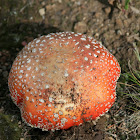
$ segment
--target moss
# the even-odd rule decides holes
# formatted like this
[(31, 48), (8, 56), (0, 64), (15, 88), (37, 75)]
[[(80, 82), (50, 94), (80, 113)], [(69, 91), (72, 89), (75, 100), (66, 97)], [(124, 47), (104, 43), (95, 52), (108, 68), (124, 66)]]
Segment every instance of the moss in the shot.
[(0, 139), (3, 140), (19, 140), (20, 138), (21, 133), (21, 129), (19, 128), (17, 120), (13, 120), (12, 115), (7, 115), (0, 113), (0, 125), (1, 123), (0, 132)]

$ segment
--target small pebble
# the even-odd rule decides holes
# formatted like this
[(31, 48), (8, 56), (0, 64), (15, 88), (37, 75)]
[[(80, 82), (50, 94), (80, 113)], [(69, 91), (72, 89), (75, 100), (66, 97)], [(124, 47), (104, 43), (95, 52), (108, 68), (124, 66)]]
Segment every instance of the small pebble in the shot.
[(109, 14), (111, 11), (111, 7), (106, 7), (104, 10), (106, 14)]
[(140, 127), (138, 127), (137, 130), (138, 135), (140, 135)]
[(109, 4), (112, 5), (113, 5), (113, 4), (115, 0), (108, 0)]
[(4, 71), (3, 73), (3, 77), (6, 78), (8, 77), (8, 71)]
[(45, 8), (41, 8), (39, 11), (39, 14), (42, 16), (46, 15), (45, 14)]
[(114, 138), (112, 137), (108, 137), (108, 140), (114, 140)]
[(116, 25), (120, 28), (124, 27), (123, 26), (123, 23), (121, 19), (116, 19)]
[(83, 22), (79, 22), (75, 24), (74, 29), (75, 32), (84, 33), (87, 31), (87, 24), (86, 23), (82, 21)]

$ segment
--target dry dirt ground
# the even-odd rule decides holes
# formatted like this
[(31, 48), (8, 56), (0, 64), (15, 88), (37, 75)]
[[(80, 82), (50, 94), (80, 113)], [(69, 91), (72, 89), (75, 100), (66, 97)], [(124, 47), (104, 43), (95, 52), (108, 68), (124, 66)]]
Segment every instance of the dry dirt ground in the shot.
[[(61, 130), (53, 132), (44, 132), (38, 129), (35, 129), (28, 126), (21, 120), (19, 109), (15, 106), (10, 97), (7, 82), (9, 70), (17, 54), (23, 47), (27, 43), (39, 36), (53, 32), (66, 31), (71, 31), (83, 33), (92, 36), (98, 40), (116, 57), (120, 64), (122, 69), (122, 73), (129, 71), (128, 62), (130, 62), (131, 67), (134, 69), (140, 70), (140, 64), (134, 52), (134, 48), (136, 45), (140, 53), (140, 0), (130, 0), (128, 10), (126, 7), (125, 0), (45, 0), (0, 0), (0, 139), (3, 140), (73, 140), (124, 140), (128, 139), (133, 140), (140, 139), (140, 123), (138, 123), (140, 119), (140, 112), (128, 109), (129, 102), (134, 102), (129, 98), (121, 94), (120, 91), (127, 92), (127, 88), (118, 83), (117, 90), (117, 99), (115, 103), (108, 113), (96, 122), (87, 122), (80, 126), (74, 127), (67, 130)], [(120, 78), (120, 84), (124, 79)]]

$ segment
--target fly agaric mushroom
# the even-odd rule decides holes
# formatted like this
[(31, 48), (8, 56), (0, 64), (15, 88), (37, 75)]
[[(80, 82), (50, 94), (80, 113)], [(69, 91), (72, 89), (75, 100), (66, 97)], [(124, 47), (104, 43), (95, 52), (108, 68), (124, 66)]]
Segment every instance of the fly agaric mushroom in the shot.
[(15, 60), (11, 69), (8, 82), (11, 95), (13, 101), (20, 109), (23, 120), (29, 125), (44, 130), (49, 130), (68, 129), (69, 127), (82, 124), (85, 121), (94, 120), (98, 117), (104, 114), (113, 104), (115, 100), (116, 94), (116, 83), (120, 75), (120, 67), (117, 61), (113, 55), (109, 53), (107, 49), (100, 43), (93, 38), (87, 36), (80, 33), (66, 32), (61, 32), (59, 33), (52, 33), (48, 35), (35, 39), (23, 48)]

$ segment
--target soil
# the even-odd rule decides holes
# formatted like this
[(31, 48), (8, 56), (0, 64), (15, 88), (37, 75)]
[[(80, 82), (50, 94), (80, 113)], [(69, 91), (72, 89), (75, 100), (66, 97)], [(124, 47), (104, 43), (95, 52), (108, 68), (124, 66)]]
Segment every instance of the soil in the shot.
[(136, 135), (132, 133), (125, 127), (127, 122), (115, 123), (117, 122), (114, 117), (116, 115), (118, 120), (118, 114), (120, 120), (121, 120), (133, 113), (126, 109), (128, 99), (122, 97), (119, 93), (121, 87), (118, 83), (117, 94), (117, 99), (115, 103), (108, 113), (102, 117), (97, 121), (87, 122), (80, 126), (76, 126), (72, 127), (67, 130), (61, 130), (53, 132), (49, 131), (48, 132), (44, 131), (44, 132), (39, 129), (32, 128), (26, 125), (21, 119), (19, 110), (11, 100), (7, 82), (10, 69), (17, 54), (26, 44), (34, 39), (34, 38), (54, 32), (65, 31), (69, 31), (78, 32), (92, 36), (103, 44), (118, 60), (122, 69), (122, 73), (129, 70), (128, 61), (133, 69), (140, 70), (140, 64), (134, 52), (136, 45), (139, 52), (140, 52), (140, 0), (131, 0), (127, 10), (125, 0), (46, 0), (48, 1), (42, 0), (0, 0), (0, 140), (46, 140), (110, 140), (127, 139), (128, 133), (130, 133), (129, 138), (134, 139), (140, 139), (140, 137), (135, 136), (140, 135), (140, 126), (136, 130)]

